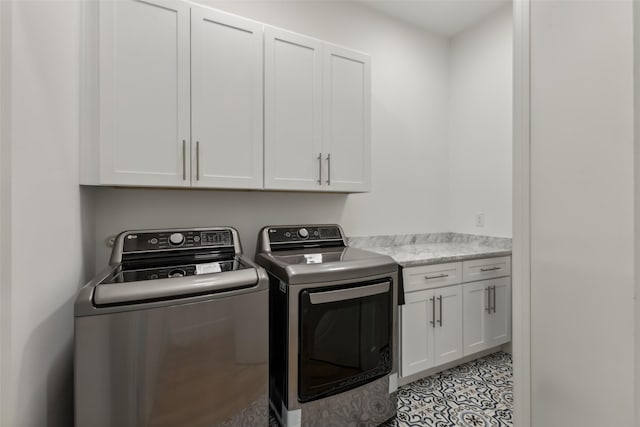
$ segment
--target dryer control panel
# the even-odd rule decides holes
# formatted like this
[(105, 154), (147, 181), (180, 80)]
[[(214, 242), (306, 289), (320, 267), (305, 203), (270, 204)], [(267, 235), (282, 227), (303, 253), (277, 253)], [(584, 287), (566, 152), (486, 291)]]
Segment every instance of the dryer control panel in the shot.
[(343, 237), (340, 228), (337, 226), (326, 225), (328, 226), (293, 226), (271, 227), (268, 230), (268, 236), (270, 243), (291, 243), (313, 241), (338, 240), (343, 240)]

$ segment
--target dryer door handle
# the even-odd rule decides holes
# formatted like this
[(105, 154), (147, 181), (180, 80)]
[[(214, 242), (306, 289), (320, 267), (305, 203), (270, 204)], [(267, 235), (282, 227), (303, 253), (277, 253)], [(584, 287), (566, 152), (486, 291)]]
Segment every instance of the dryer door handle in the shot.
[(310, 301), (312, 305), (334, 302), (360, 298), (386, 293), (389, 291), (390, 285), (390, 281), (378, 284), (345, 289), (313, 293), (309, 294)]

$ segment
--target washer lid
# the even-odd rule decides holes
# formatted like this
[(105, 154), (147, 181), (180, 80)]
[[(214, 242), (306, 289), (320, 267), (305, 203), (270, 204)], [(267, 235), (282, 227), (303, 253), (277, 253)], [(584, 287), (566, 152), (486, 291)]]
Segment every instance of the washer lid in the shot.
[(180, 297), (211, 294), (256, 286), (259, 280), (258, 274), (255, 268), (248, 267), (243, 269), (206, 274), (163, 278), (159, 279), (122, 282), (103, 281), (96, 286), (93, 296), (93, 302), (95, 306), (123, 305), (151, 301), (173, 299)]
[(256, 257), (256, 262), (281, 280), (291, 285), (329, 282), (358, 279), (381, 274), (398, 272), (398, 265), (391, 257), (356, 248), (346, 247), (344, 248), (323, 248), (299, 250), (295, 251), (267, 252), (259, 253)]

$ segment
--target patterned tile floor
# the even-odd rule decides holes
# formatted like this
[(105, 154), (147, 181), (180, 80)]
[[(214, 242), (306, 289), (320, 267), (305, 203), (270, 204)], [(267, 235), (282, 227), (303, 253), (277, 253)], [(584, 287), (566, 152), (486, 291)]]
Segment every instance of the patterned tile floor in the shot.
[(512, 381), (512, 356), (503, 352), (498, 352), (414, 382), (400, 388), (398, 394), (398, 416), (384, 424), (385, 427), (512, 427), (512, 408), (513, 404)]
[[(513, 399), (512, 388), (512, 356), (503, 352), (498, 352), (485, 357), (453, 368), (401, 387), (398, 392), (398, 415), (380, 427), (511, 427)], [(269, 426), (277, 427), (277, 422), (272, 414)]]

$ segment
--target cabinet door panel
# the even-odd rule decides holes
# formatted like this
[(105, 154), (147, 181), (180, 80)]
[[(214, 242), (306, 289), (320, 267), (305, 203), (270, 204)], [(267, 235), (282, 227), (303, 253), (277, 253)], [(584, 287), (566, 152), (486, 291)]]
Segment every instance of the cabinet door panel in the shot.
[(462, 286), (458, 285), (433, 290), (436, 301), (436, 314), (437, 322), (434, 332), (435, 366), (440, 365), (454, 360), (463, 356), (462, 325)]
[(285, 189), (320, 190), (320, 164), (318, 157), (321, 152), (321, 101), (322, 44), (317, 40), (277, 29), (268, 27), (265, 30), (265, 189)]
[(433, 351), (433, 339), (434, 329), (431, 323), (433, 319), (433, 291), (422, 291), (407, 294), (405, 298), (405, 305), (401, 307), (401, 323), (402, 335), (401, 339), (402, 351), (401, 349), (402, 357), (401, 376), (405, 377), (432, 367), (434, 366)]
[(194, 169), (192, 184), (197, 187), (240, 188), (262, 188), (263, 127), (262, 122), (263, 101), (262, 46), (263, 28), (261, 24), (207, 8), (192, 6), (191, 12), (192, 58), (192, 139), (199, 148), (192, 151), (192, 162)]
[(100, 105), (101, 173), (100, 180), (102, 184), (159, 186), (189, 186), (186, 174), (187, 161), (183, 157), (183, 145), (189, 142), (189, 50), (189, 4), (177, 1), (151, 1), (123, 0), (100, 2)]
[(487, 280), (463, 285), (463, 334), (464, 356), (483, 350), (489, 347), (486, 332), (487, 310), (488, 304), (488, 288), (490, 284)]
[(327, 190), (344, 191), (369, 191), (370, 177), (370, 58), (366, 55), (326, 44), (324, 55), (324, 143), (323, 148), (327, 169), (324, 184)]
[(492, 306), (494, 309), (487, 317), (487, 337), (489, 346), (494, 346), (509, 342), (511, 335), (511, 291), (510, 278), (503, 278), (489, 281), (491, 286), (495, 286), (495, 290), (492, 294)]

